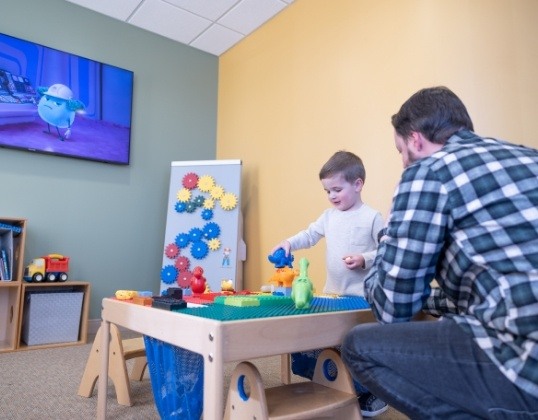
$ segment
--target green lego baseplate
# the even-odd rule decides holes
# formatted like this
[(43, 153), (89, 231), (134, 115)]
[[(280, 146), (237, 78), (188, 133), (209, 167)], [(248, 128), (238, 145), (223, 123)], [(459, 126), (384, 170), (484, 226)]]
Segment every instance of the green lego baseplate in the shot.
[(182, 309), (176, 311), (195, 316), (222, 321), (228, 321), (261, 318), (300, 315), (318, 313), (365, 309), (370, 307), (363, 297), (349, 296), (344, 297), (314, 297), (309, 309), (296, 309), (293, 301), (289, 297), (289, 300), (281, 300), (282, 304), (275, 304), (279, 301), (274, 299), (273, 304), (262, 304), (260, 299), (260, 306), (235, 306), (223, 304), (211, 304), (207, 306)]

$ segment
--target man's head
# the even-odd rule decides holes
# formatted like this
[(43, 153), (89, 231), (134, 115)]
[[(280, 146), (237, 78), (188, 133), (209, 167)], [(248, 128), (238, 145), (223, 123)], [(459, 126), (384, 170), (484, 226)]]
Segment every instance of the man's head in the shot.
[(458, 131), (463, 129), (472, 131), (474, 129), (472, 121), (463, 102), (449, 89), (441, 86), (423, 89), (411, 96), (401, 107), (397, 114), (393, 115), (391, 120), (395, 131), (396, 146), (401, 154), (405, 167), (417, 160), (431, 154), (442, 147), (451, 136)]

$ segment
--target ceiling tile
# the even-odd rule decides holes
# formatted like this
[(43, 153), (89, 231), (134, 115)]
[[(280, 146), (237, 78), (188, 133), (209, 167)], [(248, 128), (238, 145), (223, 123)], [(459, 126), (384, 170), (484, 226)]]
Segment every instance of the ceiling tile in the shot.
[(169, 3), (191, 12), (199, 16), (215, 21), (234, 6), (237, 3), (241, 0), (163, 0)]
[(211, 26), (196, 39), (189, 44), (193, 47), (205, 51), (217, 56), (223, 53), (242, 39), (243, 35), (232, 30), (216, 24)]
[(245, 35), (249, 34), (254, 30), (270, 19), (288, 5), (280, 0), (244, 0), (239, 3), (221, 18), (218, 23), (228, 28), (232, 29)]
[(108, 0), (66, 0), (70, 2), (106, 15), (124, 21), (128, 18), (143, 0), (116, 0), (112, 1)]
[(188, 44), (203, 31), (210, 26), (211, 21), (159, 0), (146, 0), (138, 10), (132, 15), (128, 22), (144, 29), (148, 30), (177, 41), (181, 43)]

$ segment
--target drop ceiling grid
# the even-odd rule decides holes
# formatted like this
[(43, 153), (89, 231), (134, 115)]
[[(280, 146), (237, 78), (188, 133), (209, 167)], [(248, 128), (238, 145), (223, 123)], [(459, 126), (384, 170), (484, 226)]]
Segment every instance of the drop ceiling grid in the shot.
[(217, 56), (223, 53), (290, 5), (295, 0), (113, 0), (65, 0), (67, 1), (171, 39)]

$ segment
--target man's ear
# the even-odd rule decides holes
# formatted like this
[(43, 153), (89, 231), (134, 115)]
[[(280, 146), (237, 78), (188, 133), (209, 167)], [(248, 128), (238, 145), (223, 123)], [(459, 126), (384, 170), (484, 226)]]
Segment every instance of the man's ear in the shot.
[(420, 153), (422, 150), (424, 146), (424, 139), (421, 133), (413, 131), (409, 136), (408, 141), (408, 147), (411, 146), (416, 153)]

